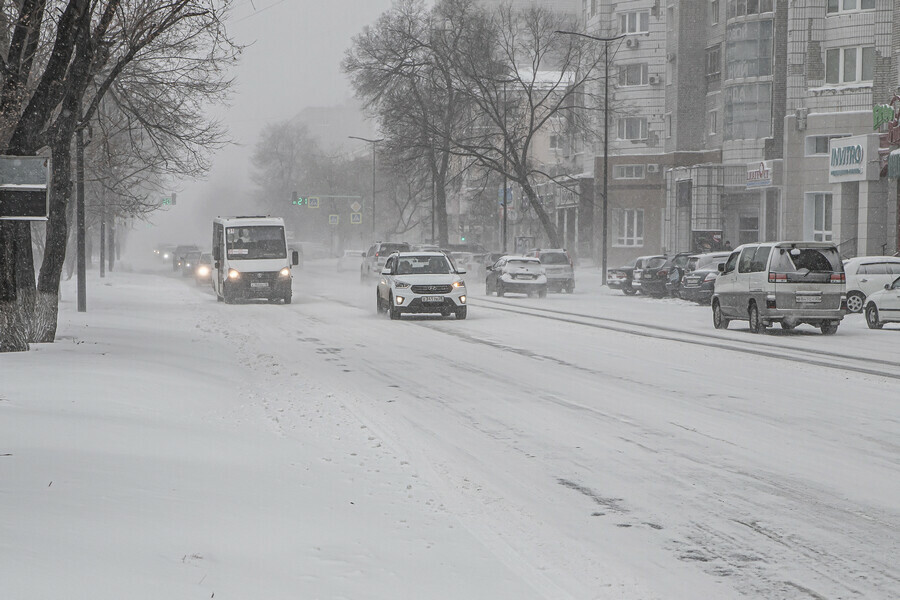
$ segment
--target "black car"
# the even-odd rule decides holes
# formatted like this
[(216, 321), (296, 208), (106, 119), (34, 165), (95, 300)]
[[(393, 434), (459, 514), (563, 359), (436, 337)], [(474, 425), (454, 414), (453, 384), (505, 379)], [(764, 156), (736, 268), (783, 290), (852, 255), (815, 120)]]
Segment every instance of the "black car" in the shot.
[(638, 258), (633, 273), (633, 279), (632, 286), (643, 294), (658, 297), (662, 297), (666, 295), (666, 286), (668, 270), (663, 270), (669, 259), (664, 255), (652, 255)]
[(188, 252), (197, 251), (201, 249), (197, 246), (192, 244), (190, 245), (179, 245), (173, 250), (171, 258), (172, 260), (172, 267), (173, 271), (177, 271), (183, 268), (185, 257)]
[(620, 267), (608, 270), (607, 277), (607, 284), (610, 289), (620, 290), (626, 295), (633, 295), (638, 292), (632, 285), (634, 271), (638, 258), (636, 258), (629, 263)]
[(684, 252), (670, 256), (662, 270), (666, 271), (666, 291), (670, 296), (677, 297), (680, 295), (681, 282), (690, 258), (695, 255), (694, 253)]
[(726, 262), (731, 252), (716, 252), (692, 256), (688, 262), (685, 274), (682, 279), (680, 294), (682, 298), (704, 304), (709, 304), (714, 290), (715, 281), (718, 276), (718, 265)]

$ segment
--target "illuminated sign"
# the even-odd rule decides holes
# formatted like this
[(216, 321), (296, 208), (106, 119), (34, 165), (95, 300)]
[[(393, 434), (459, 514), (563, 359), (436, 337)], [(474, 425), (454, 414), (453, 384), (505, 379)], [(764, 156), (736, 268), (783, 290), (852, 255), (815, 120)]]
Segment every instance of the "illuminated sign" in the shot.
[(320, 200), (319, 196), (300, 196), (292, 201), (292, 205), (296, 206), (301, 207), (305, 206), (311, 208), (319, 208)]

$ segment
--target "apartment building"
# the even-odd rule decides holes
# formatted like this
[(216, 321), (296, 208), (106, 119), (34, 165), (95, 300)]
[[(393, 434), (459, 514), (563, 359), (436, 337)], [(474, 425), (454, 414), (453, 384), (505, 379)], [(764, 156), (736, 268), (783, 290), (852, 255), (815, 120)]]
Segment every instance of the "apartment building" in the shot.
[[(836, 241), (845, 255), (894, 252), (897, 242), (897, 186), (887, 176), (885, 136), (873, 131), (873, 107), (890, 102), (897, 89), (897, 67), (891, 48), (900, 49), (900, 2), (891, 0), (622, 0), (589, 0), (583, 4), (585, 32), (597, 36), (626, 35), (623, 40), (610, 44), (612, 93), (609, 166), (610, 265), (646, 253), (685, 251), (773, 239), (816, 239)], [(602, 175), (602, 156), (596, 156), (594, 172), (599, 188)]]

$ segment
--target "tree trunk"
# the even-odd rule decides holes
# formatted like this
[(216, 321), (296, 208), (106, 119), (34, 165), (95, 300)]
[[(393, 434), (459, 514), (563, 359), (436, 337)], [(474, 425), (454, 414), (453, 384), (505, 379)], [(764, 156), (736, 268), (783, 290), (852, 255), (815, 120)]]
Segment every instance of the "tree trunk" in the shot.
[(446, 186), (446, 169), (437, 168), (433, 174), (435, 178), (435, 212), (437, 235), (437, 244), (444, 249), (448, 243), (448, 224), (447, 209)]
[(107, 254), (108, 258), (108, 271), (112, 273), (116, 257), (116, 245), (115, 241), (116, 235), (116, 219), (114, 214), (109, 220), (108, 227), (108, 250)]
[(53, 153), (50, 204), (50, 217), (47, 225), (46, 246), (37, 287), (37, 301), (35, 306), (33, 324), (34, 342), (51, 343), (55, 340), (58, 322), (59, 287), (62, 270), (65, 263), (68, 235), (67, 211), (72, 188), (71, 173), (71, 148), (69, 142), (62, 142), (55, 145)]
[(528, 199), (530, 207), (535, 211), (548, 238), (549, 243), (552, 248), (562, 248), (555, 225), (551, 220), (549, 216), (540, 202), (537, 194), (526, 177), (522, 177), (520, 181), (523, 191)]
[(26, 324), (19, 306), (17, 278), (18, 246), (16, 235), (16, 221), (0, 221), (0, 353), (4, 352), (25, 351), (29, 349)]

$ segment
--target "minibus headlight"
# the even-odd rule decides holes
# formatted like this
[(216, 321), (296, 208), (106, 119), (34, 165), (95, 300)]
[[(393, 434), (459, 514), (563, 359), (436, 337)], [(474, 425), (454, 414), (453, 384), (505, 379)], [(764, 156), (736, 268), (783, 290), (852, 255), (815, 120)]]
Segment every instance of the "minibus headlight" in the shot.
[(240, 273), (237, 270), (231, 269), (228, 274), (229, 279), (237, 279), (240, 277)]

